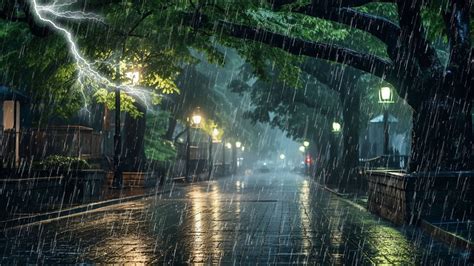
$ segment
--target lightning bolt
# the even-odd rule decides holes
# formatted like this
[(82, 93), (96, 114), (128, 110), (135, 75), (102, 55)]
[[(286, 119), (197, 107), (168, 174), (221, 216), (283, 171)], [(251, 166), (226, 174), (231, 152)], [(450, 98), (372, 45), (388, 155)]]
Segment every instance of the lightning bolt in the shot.
[(72, 0), (54, 1), (50, 4), (41, 4), (36, 0), (29, 0), (37, 20), (47, 25), (56, 32), (62, 35), (68, 44), (69, 51), (75, 62), (77, 73), (77, 81), (80, 86), (80, 91), (84, 99), (85, 106), (82, 108), (88, 111), (86, 94), (88, 91), (88, 87), (105, 88), (110, 91), (111, 90), (117, 88), (128, 95), (140, 100), (144, 104), (149, 111), (151, 93), (148, 89), (134, 85), (116, 84), (93, 67), (98, 63), (89, 61), (81, 52), (77, 44), (76, 39), (69, 29), (63, 26), (57, 21), (58, 19), (69, 20), (87, 20), (100, 23), (104, 22), (103, 18), (95, 14), (82, 11), (73, 11), (69, 10), (78, 0)]

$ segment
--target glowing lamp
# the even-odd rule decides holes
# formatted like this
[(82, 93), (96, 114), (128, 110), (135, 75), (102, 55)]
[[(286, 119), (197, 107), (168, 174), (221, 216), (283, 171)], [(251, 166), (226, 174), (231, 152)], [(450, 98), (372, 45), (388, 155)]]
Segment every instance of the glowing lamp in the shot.
[(341, 125), (337, 122), (333, 122), (332, 125), (332, 132), (337, 133), (339, 133), (341, 130)]
[(393, 95), (392, 91), (390, 87), (382, 87), (379, 92), (379, 103), (383, 103), (385, 104), (389, 103), (393, 103)]
[(212, 135), (215, 139), (219, 134), (219, 130), (216, 128), (214, 128), (212, 132)]
[(137, 85), (139, 81), (140, 77), (140, 73), (137, 71), (129, 71), (131, 72), (126, 72), (125, 74), (126, 78), (130, 80), (132, 85)]

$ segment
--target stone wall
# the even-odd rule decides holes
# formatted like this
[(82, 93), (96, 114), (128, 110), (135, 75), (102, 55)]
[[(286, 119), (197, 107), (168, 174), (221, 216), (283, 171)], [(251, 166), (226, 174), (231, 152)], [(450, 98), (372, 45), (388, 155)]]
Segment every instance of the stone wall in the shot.
[(405, 174), (401, 172), (375, 171), (368, 171), (367, 176), (369, 185), (368, 200), (368, 210), (374, 213), (397, 224), (413, 224), (418, 222), (420, 218), (439, 221), (452, 220), (463, 220), (472, 219), (473, 215), (472, 196), (472, 181), (474, 177), (474, 173), (470, 172), (452, 172), (409, 174)]

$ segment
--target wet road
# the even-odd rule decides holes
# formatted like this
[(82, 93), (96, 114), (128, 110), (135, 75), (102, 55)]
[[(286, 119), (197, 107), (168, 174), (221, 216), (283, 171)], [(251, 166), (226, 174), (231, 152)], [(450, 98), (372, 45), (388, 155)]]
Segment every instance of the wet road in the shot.
[(1, 240), (2, 264), (21, 263), (133, 263), (138, 264), (169, 263), (173, 264), (196, 263), (245, 264), (303, 264), (429, 264), (465, 264), (463, 256), (444, 245), (430, 240), (427, 236), (414, 229), (406, 231), (401, 228), (396, 228), (350, 203), (322, 189), (305, 177), (289, 173), (273, 172), (273, 173), (224, 178), (214, 181), (176, 187), (172, 192), (161, 196), (104, 208), (79, 215), (46, 223), (16, 228), (3, 233)]

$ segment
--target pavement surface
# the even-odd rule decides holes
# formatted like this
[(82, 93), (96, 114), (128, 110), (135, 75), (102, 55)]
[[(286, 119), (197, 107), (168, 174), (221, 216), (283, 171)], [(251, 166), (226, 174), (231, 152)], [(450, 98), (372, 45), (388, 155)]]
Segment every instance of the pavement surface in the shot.
[(397, 227), (370, 214), (363, 208), (320, 187), (310, 179), (295, 174), (275, 171), (270, 173), (230, 177), (187, 185), (176, 185), (169, 193), (94, 210), (61, 218), (15, 227), (2, 232), (0, 238), (1, 264), (112, 264), (183, 264), (194, 263), (217, 264), (346, 264), (352, 265), (383, 264), (424, 265), (447, 264), (465, 265), (469, 255), (434, 240), (417, 229)]

